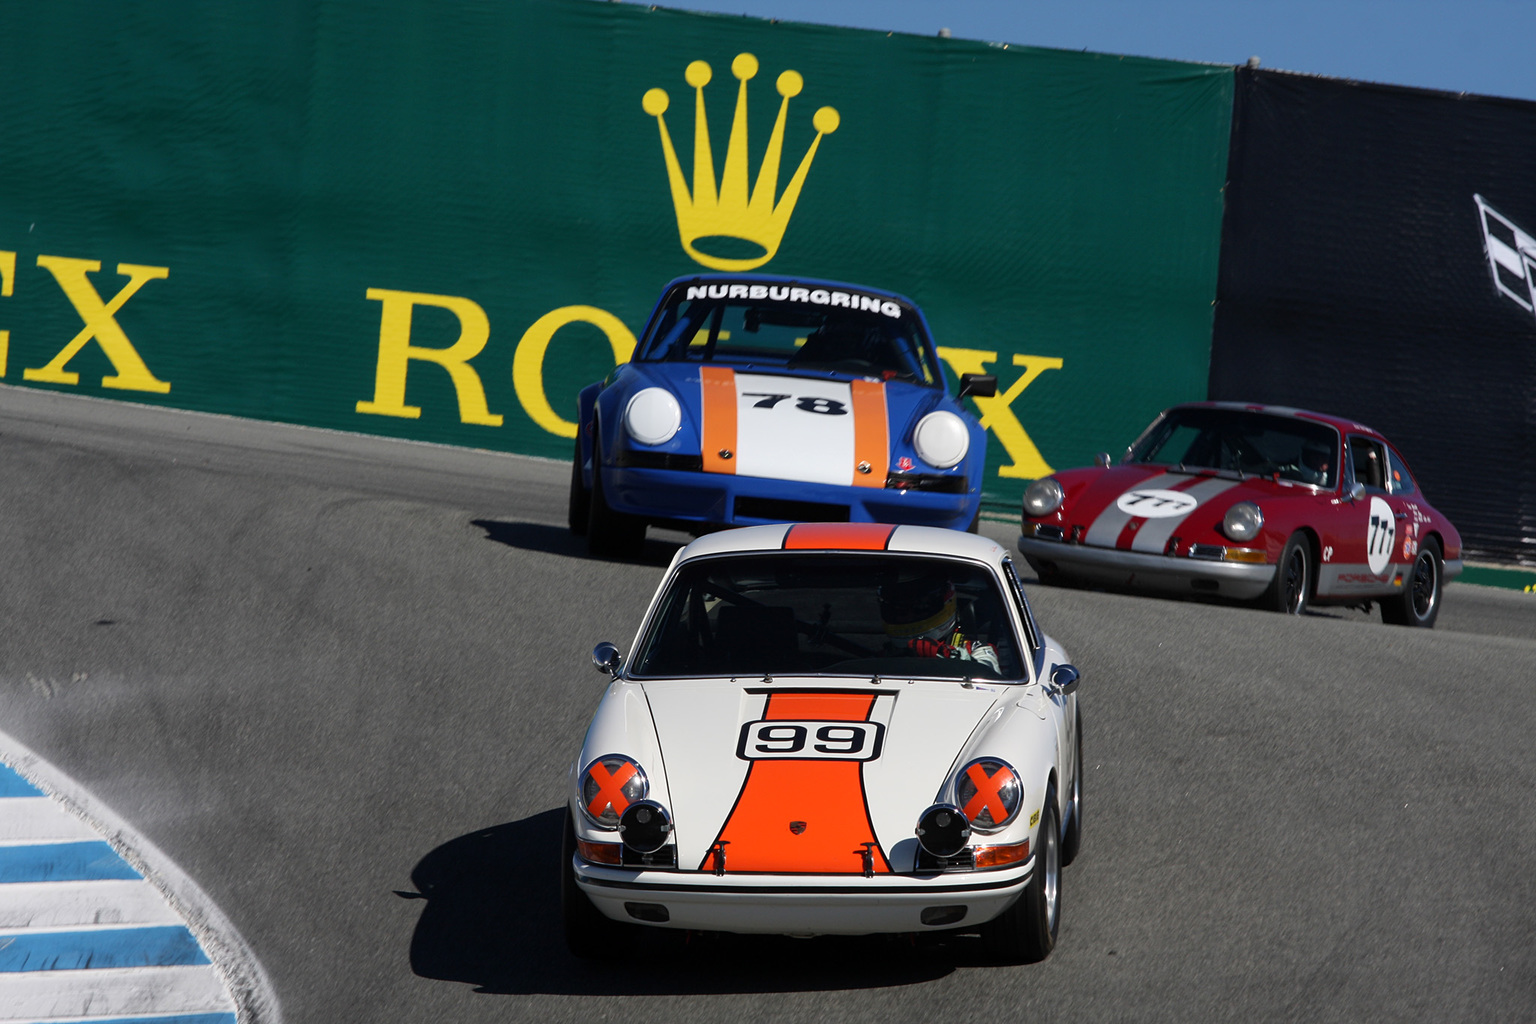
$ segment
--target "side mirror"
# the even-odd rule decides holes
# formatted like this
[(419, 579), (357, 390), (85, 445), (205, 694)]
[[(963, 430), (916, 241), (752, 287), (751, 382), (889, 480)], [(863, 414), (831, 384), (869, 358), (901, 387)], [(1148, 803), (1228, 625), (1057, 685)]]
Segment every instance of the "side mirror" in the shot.
[(1108, 468), (1111, 464), (1111, 457), (1109, 453), (1105, 452), (1098, 452), (1095, 457), (1094, 460), (1097, 465), (1104, 468)]
[(1353, 482), (1348, 491), (1347, 498), (1351, 503), (1359, 500), (1365, 495), (1365, 485), (1359, 481)]
[(1080, 685), (1080, 674), (1072, 664), (1060, 664), (1053, 669), (1051, 676), (1051, 682), (1058, 692), (1065, 696), (1074, 693)]
[(976, 397), (988, 398), (995, 397), (997, 393), (997, 379), (995, 375), (967, 373), (961, 375), (957, 398), (963, 398), (968, 395)]
[(592, 654), (592, 663), (597, 670), (608, 673), (611, 677), (616, 677), (623, 662), (623, 656), (613, 643), (604, 641), (594, 647)]

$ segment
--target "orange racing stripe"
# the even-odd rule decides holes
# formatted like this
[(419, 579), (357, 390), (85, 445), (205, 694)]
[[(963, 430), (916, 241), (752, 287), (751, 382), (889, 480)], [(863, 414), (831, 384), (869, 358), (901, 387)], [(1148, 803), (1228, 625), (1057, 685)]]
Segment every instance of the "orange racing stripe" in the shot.
[(786, 533), (782, 547), (787, 550), (885, 550), (896, 527), (891, 525), (872, 523), (813, 523), (792, 525)]
[[(854, 380), (851, 384), (851, 401), (854, 418), (854, 469), (851, 480), (854, 485), (883, 488), (886, 483), (889, 456), (888, 423), (884, 384), (876, 381)], [(870, 471), (862, 472), (859, 467), (868, 465)]]
[(702, 419), (701, 434), (703, 472), (735, 474), (737, 453), (737, 395), (733, 369), (726, 367), (702, 366), (700, 370)]
[[(863, 874), (863, 844), (876, 842), (864, 795), (861, 762), (851, 761), (774, 759), (753, 761), (731, 814), (716, 840), (726, 842), (726, 869), (731, 872)], [(875, 695), (839, 693), (786, 693), (770, 695), (765, 719), (840, 721), (866, 721), (875, 703)], [(873, 847), (875, 873), (890, 873), (891, 867), (879, 845)], [(708, 870), (715, 866), (713, 853), (707, 854), (699, 869)], [(791, 821), (805, 824), (799, 835), (790, 830)]]

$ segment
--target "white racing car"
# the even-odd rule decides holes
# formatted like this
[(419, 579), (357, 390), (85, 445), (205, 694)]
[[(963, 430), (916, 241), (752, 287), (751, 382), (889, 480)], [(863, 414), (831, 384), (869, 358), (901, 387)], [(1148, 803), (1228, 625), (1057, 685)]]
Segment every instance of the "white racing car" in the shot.
[(680, 550), (659, 588), (627, 662), (609, 642), (597, 645), (593, 663), (613, 676), (570, 771), (563, 893), (565, 931), (571, 951), (583, 957), (623, 956), (633, 924), (705, 931), (810, 935), (979, 931), (990, 957), (1003, 962), (1040, 961), (1055, 945), (1060, 917), (1060, 869), (1076, 855), (1081, 837), (1081, 731), (1075, 667), (1036, 623), (1007, 551), (987, 538), (941, 529), (877, 524), (800, 524), (755, 527), (708, 535)]

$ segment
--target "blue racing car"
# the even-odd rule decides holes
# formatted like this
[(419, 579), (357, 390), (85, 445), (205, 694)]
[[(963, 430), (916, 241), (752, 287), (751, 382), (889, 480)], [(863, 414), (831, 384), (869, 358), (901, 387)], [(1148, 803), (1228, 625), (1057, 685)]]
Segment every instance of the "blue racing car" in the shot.
[(630, 361), (579, 393), (579, 427), (572, 469), (568, 520), (573, 533), (586, 535), (592, 554), (624, 557), (638, 552), (649, 523), (700, 533), (718, 528), (792, 521), (901, 523), (975, 530), (986, 454), (985, 432), (959, 399), (996, 394), (995, 376), (962, 374), (957, 398), (950, 398), (947, 379), (925, 319), (917, 307), (903, 296), (854, 285), (762, 275), (682, 277), (667, 285)]

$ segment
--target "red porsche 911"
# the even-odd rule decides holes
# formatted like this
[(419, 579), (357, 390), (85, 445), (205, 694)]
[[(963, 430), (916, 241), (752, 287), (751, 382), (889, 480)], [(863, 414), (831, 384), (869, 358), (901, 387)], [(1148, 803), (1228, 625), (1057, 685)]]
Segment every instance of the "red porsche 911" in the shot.
[(1462, 571), (1461, 535), (1426, 499), (1401, 455), (1380, 433), (1352, 421), (1291, 408), (1224, 402), (1178, 405), (1161, 414), (1115, 465), (1103, 454), (1095, 466), (1062, 471), (1033, 482), (1024, 493), (1019, 551), (1043, 580), (1251, 600), (1283, 613), (1300, 614), (1311, 605), (1377, 605), (1387, 623), (1431, 628), (1437, 618), (1445, 582)]

